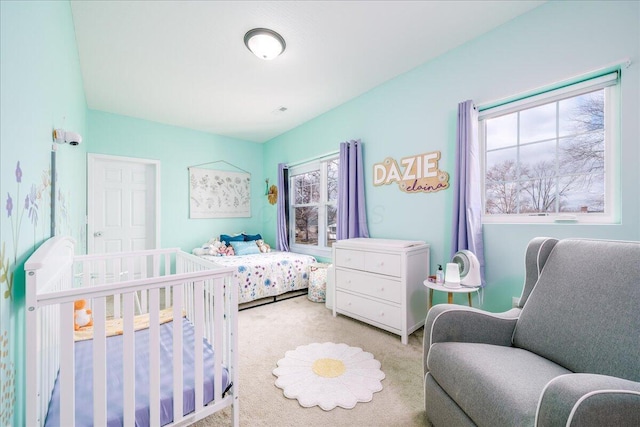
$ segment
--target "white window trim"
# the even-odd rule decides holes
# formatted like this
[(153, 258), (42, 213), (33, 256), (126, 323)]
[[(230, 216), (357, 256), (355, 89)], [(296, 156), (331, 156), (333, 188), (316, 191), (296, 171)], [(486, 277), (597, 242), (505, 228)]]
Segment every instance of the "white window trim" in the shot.
[[(290, 251), (319, 257), (330, 258), (332, 255), (332, 248), (326, 246), (326, 230), (324, 228), (326, 221), (326, 206), (332, 205), (336, 206), (337, 202), (325, 202), (327, 199), (327, 163), (340, 157), (336, 154), (334, 155), (325, 155), (320, 158), (302, 163), (289, 167), (289, 222), (288, 226), (290, 234)], [(293, 179), (294, 176), (313, 171), (320, 169), (320, 198), (321, 202), (317, 204), (318, 208), (318, 245), (304, 245), (295, 243), (295, 215), (293, 202), (295, 189)], [(319, 225), (322, 224), (322, 233)]]
[[(619, 155), (620, 137), (619, 133), (620, 125), (620, 101), (621, 71), (619, 70), (598, 77), (572, 84), (565, 85), (559, 88), (489, 108), (480, 106), (478, 117), (478, 134), (481, 154), (482, 206), (483, 212), (482, 219), (483, 223), (527, 224), (531, 223), (560, 224), (581, 223), (586, 224), (616, 224), (620, 222), (620, 164)], [(605, 124), (605, 173), (605, 213), (554, 213), (537, 215), (533, 214), (486, 214), (485, 207), (486, 149), (484, 120), (508, 114), (574, 96), (605, 87)]]

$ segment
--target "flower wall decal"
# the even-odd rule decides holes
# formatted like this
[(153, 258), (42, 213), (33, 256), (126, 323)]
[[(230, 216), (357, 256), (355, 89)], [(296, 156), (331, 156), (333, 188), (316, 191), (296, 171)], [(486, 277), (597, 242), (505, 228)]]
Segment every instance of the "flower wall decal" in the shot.
[(382, 390), (381, 381), (385, 378), (385, 374), (380, 370), (380, 362), (374, 359), (372, 354), (364, 351), (360, 348), (349, 346), (343, 343), (339, 344), (329, 342), (321, 344), (317, 343), (297, 347), (296, 350), (286, 352), (285, 357), (277, 362), (278, 367), (273, 370), (273, 374), (278, 377), (275, 383), (277, 387), (282, 389), (285, 397), (298, 400), (299, 404), (304, 407), (320, 406), (323, 410), (328, 411), (333, 409), (337, 406), (347, 409), (351, 409), (359, 402), (368, 402), (372, 400), (374, 393)]
[[(34, 250), (36, 243), (36, 228), (40, 217), (39, 213), (44, 195), (48, 195), (47, 188), (49, 188), (51, 183), (49, 170), (42, 173), (42, 184), (38, 187), (34, 184), (31, 185), (30, 190), (23, 199), (20, 195), (23, 173), (20, 162), (21, 161), (17, 161), (15, 172), (16, 186), (15, 199), (8, 191), (6, 199), (5, 208), (10, 224), (11, 236), (10, 241), (13, 256), (9, 255), (4, 240), (2, 243), (2, 248), (0, 252), (0, 284), (5, 283), (7, 287), (2, 293), (3, 298), (13, 298), (14, 272), (14, 266), (16, 266), (23, 220), (25, 213), (33, 226), (34, 236)], [(25, 200), (22, 204), (21, 200)]]

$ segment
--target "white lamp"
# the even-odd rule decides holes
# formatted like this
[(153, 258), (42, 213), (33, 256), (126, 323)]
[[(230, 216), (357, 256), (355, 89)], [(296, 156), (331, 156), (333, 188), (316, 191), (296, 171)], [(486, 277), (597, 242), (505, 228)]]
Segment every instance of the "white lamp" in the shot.
[(443, 286), (451, 288), (459, 288), (461, 280), (460, 275), (459, 265), (456, 263), (447, 263), (445, 275), (445, 282)]
[(265, 60), (272, 60), (281, 54), (286, 49), (286, 44), (283, 38), (276, 32), (272, 30), (263, 28), (256, 28), (247, 32), (244, 37), (244, 42), (248, 49), (258, 57)]

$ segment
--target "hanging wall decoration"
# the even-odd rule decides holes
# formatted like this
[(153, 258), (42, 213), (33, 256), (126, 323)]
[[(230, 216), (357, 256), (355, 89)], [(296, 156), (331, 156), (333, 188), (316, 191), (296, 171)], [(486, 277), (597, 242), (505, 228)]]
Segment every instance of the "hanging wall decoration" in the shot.
[(408, 193), (428, 193), (440, 191), (449, 187), (449, 173), (438, 169), (438, 162), (441, 156), (440, 151), (436, 151), (403, 158), (400, 161), (400, 166), (392, 157), (387, 157), (383, 162), (374, 164), (373, 168), (373, 182), (374, 186), (378, 186), (387, 185), (396, 182), (401, 190)]
[(238, 172), (198, 168), (194, 166), (189, 168), (190, 182), (190, 218), (218, 218), (247, 217), (251, 216), (250, 200), (251, 196), (250, 192), (251, 180), (250, 174), (246, 171)]
[(277, 186), (275, 185), (271, 185), (271, 187), (270, 187), (267, 195), (269, 203), (273, 205), (277, 202), (278, 193)]

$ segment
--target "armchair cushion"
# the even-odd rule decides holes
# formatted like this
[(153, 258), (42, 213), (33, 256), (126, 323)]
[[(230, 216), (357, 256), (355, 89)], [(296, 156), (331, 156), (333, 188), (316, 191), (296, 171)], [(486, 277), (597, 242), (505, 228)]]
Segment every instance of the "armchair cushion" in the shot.
[(430, 374), (447, 395), (451, 397), (473, 422), (479, 425), (531, 425), (534, 421), (538, 399), (544, 387), (551, 379), (571, 372), (566, 369), (550, 361), (525, 350), (513, 347), (474, 343), (447, 342), (433, 344), (427, 362)]

